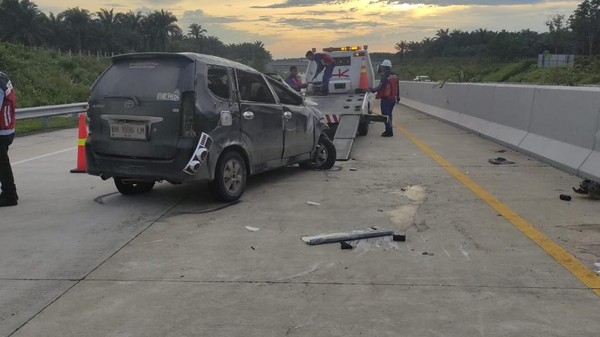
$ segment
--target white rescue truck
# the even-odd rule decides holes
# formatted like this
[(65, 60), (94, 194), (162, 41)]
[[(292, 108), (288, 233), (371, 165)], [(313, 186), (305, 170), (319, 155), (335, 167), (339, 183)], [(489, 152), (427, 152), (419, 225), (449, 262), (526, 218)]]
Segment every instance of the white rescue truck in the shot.
[[(309, 82), (306, 93), (308, 100), (314, 102), (324, 114), (331, 131), (330, 138), (333, 138), (337, 153), (337, 160), (348, 160), (353, 143), (356, 135), (366, 135), (371, 121), (385, 122), (387, 117), (372, 114), (372, 108), (375, 102), (375, 94), (371, 93), (366, 89), (374, 87), (374, 73), (367, 46), (347, 46), (345, 47), (335, 47), (323, 48), (323, 52), (328, 53), (335, 61), (335, 66), (329, 85), (329, 94), (324, 96), (320, 95), (324, 70), (312, 81), (317, 69), (317, 64), (313, 61), (309, 62), (306, 72), (306, 78)], [(316, 52), (315, 47), (312, 52)]]

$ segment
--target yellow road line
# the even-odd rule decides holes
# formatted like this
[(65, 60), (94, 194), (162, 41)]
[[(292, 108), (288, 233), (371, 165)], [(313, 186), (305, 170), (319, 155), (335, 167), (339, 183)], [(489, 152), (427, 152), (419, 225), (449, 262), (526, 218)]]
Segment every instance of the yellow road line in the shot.
[(600, 297), (600, 278), (593, 272), (587, 268), (575, 257), (566, 250), (547, 237), (515, 212), (457, 169), (441, 156), (407, 130), (398, 124), (394, 123), (394, 127), (413, 142), (424, 152), (428, 155), (480, 198), (488, 204), (529, 238), (544, 250), (586, 286)]

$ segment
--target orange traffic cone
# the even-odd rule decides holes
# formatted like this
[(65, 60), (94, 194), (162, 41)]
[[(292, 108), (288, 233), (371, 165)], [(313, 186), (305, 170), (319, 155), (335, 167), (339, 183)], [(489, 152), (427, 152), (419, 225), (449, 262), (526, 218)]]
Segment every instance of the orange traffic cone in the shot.
[(369, 85), (367, 77), (367, 72), (365, 63), (365, 59), (363, 56), (362, 60), (362, 64), (360, 70), (359, 84), (359, 88), (362, 92), (366, 92), (368, 89)]
[(77, 167), (69, 171), (72, 173), (86, 173), (86, 169), (87, 165), (86, 166), (85, 148), (85, 144), (87, 136), (87, 130), (86, 126), (85, 117), (83, 113), (79, 113), (79, 127), (78, 142), (77, 163)]

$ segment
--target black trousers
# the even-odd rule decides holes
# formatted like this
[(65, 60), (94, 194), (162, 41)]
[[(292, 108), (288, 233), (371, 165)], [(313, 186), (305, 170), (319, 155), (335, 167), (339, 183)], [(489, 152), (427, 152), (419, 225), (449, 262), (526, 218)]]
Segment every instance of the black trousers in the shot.
[(14, 182), (14, 178), (8, 154), (8, 147), (12, 144), (14, 137), (14, 133), (9, 135), (0, 135), (0, 177), (1, 191), (5, 194), (11, 194), (16, 193), (16, 187)]

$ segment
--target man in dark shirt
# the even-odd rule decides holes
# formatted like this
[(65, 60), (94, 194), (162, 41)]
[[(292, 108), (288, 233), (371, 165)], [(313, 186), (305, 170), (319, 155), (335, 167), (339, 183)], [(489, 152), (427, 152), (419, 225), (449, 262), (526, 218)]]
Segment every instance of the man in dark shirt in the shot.
[(291, 66), (290, 68), (289, 75), (285, 80), (286, 83), (292, 88), (298, 92), (301, 92), (301, 89), (307, 87), (307, 83), (302, 83), (302, 81), (299, 75), (298, 76), (298, 71), (296, 66)]

